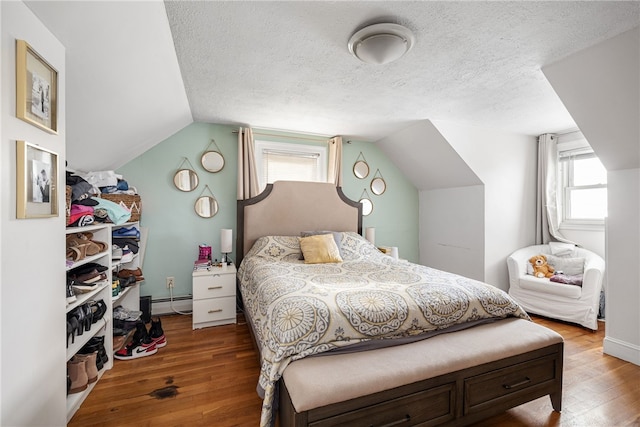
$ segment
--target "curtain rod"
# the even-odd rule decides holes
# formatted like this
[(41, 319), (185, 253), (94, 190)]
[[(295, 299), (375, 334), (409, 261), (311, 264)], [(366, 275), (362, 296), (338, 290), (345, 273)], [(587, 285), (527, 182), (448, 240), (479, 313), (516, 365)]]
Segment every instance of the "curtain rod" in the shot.
[[(314, 137), (301, 137), (275, 134), (260, 132), (253, 131), (254, 136), (255, 135), (268, 136), (279, 138), (287, 138), (303, 140), (318, 141), (327, 141), (331, 139), (333, 137), (320, 137), (322, 136)], [(235, 134), (239, 133), (238, 129), (231, 132)]]

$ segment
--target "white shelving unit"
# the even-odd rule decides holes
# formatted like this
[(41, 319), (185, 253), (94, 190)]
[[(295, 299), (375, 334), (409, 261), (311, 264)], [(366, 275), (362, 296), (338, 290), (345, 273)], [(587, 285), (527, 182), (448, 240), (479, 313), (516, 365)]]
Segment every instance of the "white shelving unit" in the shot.
[[(102, 242), (107, 245), (107, 249), (95, 255), (86, 257), (66, 267), (67, 272), (92, 262), (108, 267), (104, 272), (108, 278), (90, 292), (76, 295), (76, 301), (67, 305), (66, 310), (67, 314), (78, 307), (91, 301), (103, 300), (107, 308), (106, 312), (103, 318), (94, 323), (89, 331), (84, 331), (82, 335), (74, 337), (73, 344), (70, 340), (66, 352), (67, 362), (94, 336), (104, 336), (104, 344), (109, 360), (99, 373), (99, 379), (109, 369), (113, 366), (112, 316), (111, 276), (111, 227), (108, 223), (83, 227), (70, 227), (66, 229), (66, 235), (77, 233), (93, 233), (92, 240)], [(91, 391), (97, 382), (93, 382), (82, 392), (67, 395), (67, 422), (70, 420)]]
[[(142, 269), (142, 261), (144, 257), (144, 249), (146, 241), (146, 230), (141, 228), (139, 222), (129, 222), (118, 225), (111, 225), (112, 231), (122, 228), (129, 228), (134, 227), (140, 231), (139, 245), (138, 253), (134, 254), (132, 261), (124, 263), (119, 260), (112, 260), (112, 269), (114, 277), (122, 269), (134, 270), (138, 268)], [(140, 287), (144, 281), (139, 281), (122, 290), (118, 295), (112, 297), (112, 307), (121, 306), (133, 310), (139, 310), (140, 292)], [(112, 239), (113, 244), (117, 244), (119, 239)]]

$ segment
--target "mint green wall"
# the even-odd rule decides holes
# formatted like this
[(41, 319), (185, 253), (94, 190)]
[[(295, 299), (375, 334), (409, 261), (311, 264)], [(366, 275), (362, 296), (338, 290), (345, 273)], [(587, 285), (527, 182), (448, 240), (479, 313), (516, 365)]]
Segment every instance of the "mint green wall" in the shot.
[[(175, 276), (174, 296), (190, 295), (192, 291), (191, 276), (193, 262), (197, 257), (199, 243), (211, 244), (214, 258), (220, 258), (220, 229), (229, 228), (234, 229), (234, 253), (230, 256), (235, 259), (236, 216), (237, 134), (231, 133), (238, 127), (215, 124), (193, 123), (128, 163), (117, 171), (133, 186), (137, 188), (142, 200), (141, 226), (149, 229), (146, 253), (143, 266), (145, 282), (141, 289), (141, 295), (152, 295), (154, 299), (168, 297), (170, 292), (166, 287), (166, 277)], [(418, 244), (418, 191), (375, 145), (358, 141), (343, 143), (343, 191), (350, 199), (359, 200), (365, 186), (374, 204), (373, 213), (363, 219), (363, 227), (376, 227), (376, 245), (399, 246), (400, 257), (415, 262), (419, 261)], [(173, 176), (186, 156), (200, 178), (199, 186), (192, 192), (178, 191), (173, 184)], [(205, 171), (200, 164), (200, 157), (213, 137), (225, 157), (225, 166), (221, 172), (214, 174)], [(219, 202), (219, 213), (211, 219), (199, 218), (192, 207), (203, 191), (207, 184)], [(352, 172), (353, 164), (361, 151), (370, 165), (371, 172), (367, 179), (356, 179)], [(369, 187), (371, 179), (378, 168), (387, 182), (387, 191), (380, 196), (373, 195)], [(283, 138), (279, 141), (298, 143), (314, 143), (301, 139)], [(260, 135), (255, 139), (278, 140)], [(277, 133), (291, 137), (295, 134), (281, 132)]]

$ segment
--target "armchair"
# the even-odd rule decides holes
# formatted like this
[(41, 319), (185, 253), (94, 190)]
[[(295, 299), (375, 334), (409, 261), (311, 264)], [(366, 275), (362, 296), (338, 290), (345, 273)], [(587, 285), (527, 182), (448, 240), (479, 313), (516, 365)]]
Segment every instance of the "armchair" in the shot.
[(552, 318), (579, 324), (593, 330), (598, 330), (597, 318), (604, 275), (605, 263), (601, 257), (591, 251), (577, 247), (573, 249), (572, 258), (584, 258), (584, 272), (581, 286), (570, 285), (553, 282), (546, 278), (538, 278), (527, 273), (527, 265), (531, 257), (540, 254), (548, 255), (552, 253), (549, 245), (534, 245), (516, 251), (508, 257), (507, 261), (509, 276), (509, 294), (528, 312)]

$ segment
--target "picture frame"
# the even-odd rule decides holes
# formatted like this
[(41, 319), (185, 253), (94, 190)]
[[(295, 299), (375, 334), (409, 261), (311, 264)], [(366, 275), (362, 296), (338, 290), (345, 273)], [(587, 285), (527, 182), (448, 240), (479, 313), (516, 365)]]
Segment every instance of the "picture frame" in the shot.
[(17, 140), (16, 145), (16, 215), (17, 219), (54, 217), (58, 216), (58, 155), (54, 152), (25, 141)]
[(17, 39), (16, 44), (16, 117), (52, 134), (58, 134), (57, 111), (58, 89), (58, 72), (25, 41)]

